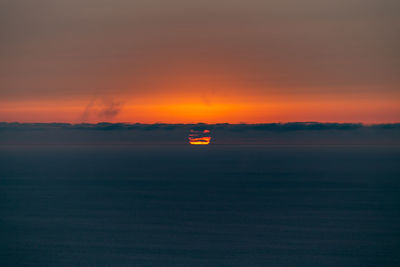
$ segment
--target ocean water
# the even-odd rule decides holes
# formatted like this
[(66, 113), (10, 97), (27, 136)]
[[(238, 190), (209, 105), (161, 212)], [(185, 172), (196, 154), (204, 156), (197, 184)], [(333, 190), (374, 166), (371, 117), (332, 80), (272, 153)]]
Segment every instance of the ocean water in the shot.
[(400, 148), (384, 146), (232, 146), (225, 145), (195, 146), (148, 146), (0, 146), (0, 266), (400, 266)]

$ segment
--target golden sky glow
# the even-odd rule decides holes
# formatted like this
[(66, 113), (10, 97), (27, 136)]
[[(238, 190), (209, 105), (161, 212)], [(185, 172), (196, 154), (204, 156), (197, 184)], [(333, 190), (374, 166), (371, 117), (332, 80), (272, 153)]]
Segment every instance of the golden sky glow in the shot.
[(114, 122), (130, 122), (153, 123), (159, 122), (168, 123), (196, 123), (200, 122), (211, 123), (219, 123), (223, 122), (236, 123), (244, 122), (251, 123), (299, 121), (348, 122), (362, 122), (367, 123), (394, 122), (398, 121), (400, 103), (395, 99), (346, 99), (328, 98), (304, 99), (299, 98), (283, 100), (282, 98), (263, 98), (258, 101), (244, 98), (240, 99), (213, 99), (206, 103), (201, 99), (189, 98), (185, 99), (178, 97), (168, 96), (169, 98), (160, 99), (144, 98), (139, 102), (131, 101), (127, 98), (109, 101), (98, 99), (87, 102), (70, 100), (66, 101), (50, 101), (50, 100), (3, 103), (0, 108), (0, 121), (39, 122), (68, 122), (72, 123), (109, 121)]
[(251, 0), (225, 1), (141, 0), (131, 1), (61, 0), (57, 1), (39, 0), (22, 0), (17, 2), (9, 1), (2, 6), (2, 16), (7, 23), (0, 24), (2, 36), (0, 60), (0, 121), (39, 122), (85, 122), (198, 123), (237, 123), (242, 122), (253, 123), (302, 121), (383, 123), (400, 121), (400, 73), (397, 25), (400, 21), (393, 5), (396, 1), (384, 0), (366, 2), (358, 0), (271, 0), (267, 1)]

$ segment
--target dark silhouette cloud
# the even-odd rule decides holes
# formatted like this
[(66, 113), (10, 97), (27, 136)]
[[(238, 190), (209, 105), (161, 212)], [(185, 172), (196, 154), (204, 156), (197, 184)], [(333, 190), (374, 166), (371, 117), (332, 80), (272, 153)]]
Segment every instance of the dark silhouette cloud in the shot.
[[(88, 123), (71, 124), (69, 123), (21, 123), (15, 122), (11, 123), (5, 122), (0, 122), (0, 129), (7, 130), (15, 130), (19, 129), (23, 130), (42, 129), (69, 129), (92, 130), (134, 130), (149, 131), (168, 130), (183, 129), (204, 130), (209, 129), (230, 131), (234, 132), (239, 131), (271, 131), (275, 132), (292, 131), (317, 131), (338, 130), (345, 131), (361, 129), (400, 129), (400, 123), (386, 124), (381, 124), (365, 125), (361, 123), (331, 123), (309, 122), (272, 123), (258, 124), (231, 124), (227, 123), (211, 124), (202, 123), (192, 124), (172, 124), (162, 123), (148, 124), (136, 123), (132, 124), (128, 123), (116, 123), (102, 122), (94, 124)], [(114, 111), (109, 111), (113, 114), (114, 114)]]
[(93, 124), (84, 123), (80, 124), (56, 123), (4, 123), (0, 124), (0, 144), (4, 145), (9, 144), (186, 144), (190, 130), (199, 131), (209, 130), (212, 138), (212, 144), (345, 144), (400, 144), (400, 124), (383, 124), (369, 125), (346, 123), (292, 122), (294, 123), (248, 124), (164, 124), (160, 123), (156, 124), (101, 123)]

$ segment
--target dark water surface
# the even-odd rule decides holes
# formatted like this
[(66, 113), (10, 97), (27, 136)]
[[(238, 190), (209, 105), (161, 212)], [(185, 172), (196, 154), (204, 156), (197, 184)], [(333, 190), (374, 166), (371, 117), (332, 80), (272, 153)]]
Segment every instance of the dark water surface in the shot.
[(400, 266), (400, 148), (369, 146), (214, 146), (204, 147), (174, 146), (0, 146), (0, 266)]

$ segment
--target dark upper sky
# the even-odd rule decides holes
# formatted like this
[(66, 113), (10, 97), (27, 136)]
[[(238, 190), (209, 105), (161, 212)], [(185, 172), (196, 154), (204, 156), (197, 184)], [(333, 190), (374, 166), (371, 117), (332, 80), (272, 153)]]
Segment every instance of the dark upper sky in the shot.
[(67, 121), (71, 122), (107, 120), (111, 121), (172, 122), (237, 122), (242, 121), (255, 122), (305, 120), (378, 122), (397, 121), (400, 116), (400, 51), (400, 33), (399, 1), (389, 0), (262, 0), (188, 1), (142, 0), (138, 1), (70, 0), (16, 0), (10, 1), (0, 0), (0, 121)]

